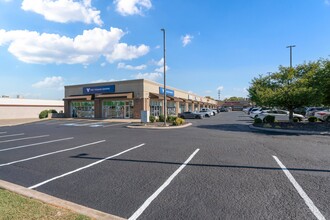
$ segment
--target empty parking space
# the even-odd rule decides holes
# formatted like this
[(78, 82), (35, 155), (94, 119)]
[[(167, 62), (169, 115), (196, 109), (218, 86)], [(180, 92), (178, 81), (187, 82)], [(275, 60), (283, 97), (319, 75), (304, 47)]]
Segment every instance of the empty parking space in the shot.
[[(330, 217), (328, 209), (330, 173), (326, 167), (330, 164), (325, 155), (330, 151), (326, 146), (329, 138), (314, 136), (315, 143), (306, 138), (299, 142), (295, 136), (270, 135), (252, 132), (246, 126), (246, 121), (240, 121), (242, 115), (227, 113), (203, 120), (192, 120), (193, 126), (177, 130), (154, 130), (126, 129), (126, 122), (111, 122), (88, 120), (51, 120), (3, 129), (0, 134), (0, 178), (42, 192), (125, 218), (136, 219), (210, 219), (218, 218), (246, 219), (320, 219)], [(310, 141), (313, 145), (313, 150), (299, 145)]]

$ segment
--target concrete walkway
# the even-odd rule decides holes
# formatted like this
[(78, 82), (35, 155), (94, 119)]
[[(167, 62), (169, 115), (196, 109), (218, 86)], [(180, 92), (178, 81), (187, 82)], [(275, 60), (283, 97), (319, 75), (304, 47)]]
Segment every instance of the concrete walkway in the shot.
[(73, 118), (59, 118), (47, 119), (49, 118), (44, 119), (32, 118), (28, 118), (26, 119), (0, 119), (0, 127), (8, 126), (12, 126), (30, 123), (43, 121), (48, 120), (64, 120), (62, 121), (71, 120), (77, 120), (81, 121), (82, 120), (91, 121), (110, 122), (121, 122), (134, 123), (138, 123), (142, 121), (139, 119), (93, 119), (85, 118), (87, 119), (77, 118), (79, 119)]

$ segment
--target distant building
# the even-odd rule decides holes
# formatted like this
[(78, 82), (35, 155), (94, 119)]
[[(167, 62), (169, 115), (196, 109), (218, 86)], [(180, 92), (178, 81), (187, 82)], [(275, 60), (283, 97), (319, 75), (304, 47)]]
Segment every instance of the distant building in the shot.
[[(137, 119), (141, 118), (141, 111), (149, 111), (150, 115), (157, 116), (163, 115), (166, 110), (163, 105), (164, 101), (164, 89), (162, 84), (143, 79), (138, 79), (136, 80), (132, 80), (109, 82), (79, 85), (65, 86), (65, 95), (64, 99), (65, 107), (65, 113), (66, 117), (89, 118), (133, 118)], [(194, 94), (168, 86), (166, 88), (167, 110), (167, 115), (172, 115), (176, 116), (180, 113), (187, 111), (199, 111), (202, 107), (212, 108), (216, 108), (217, 102), (209, 97), (209, 98)]]
[(252, 106), (250, 101), (248, 100), (243, 100), (239, 101), (228, 101), (222, 102), (221, 106), (226, 108), (231, 107), (233, 111), (242, 111), (244, 107), (245, 108), (250, 107)]
[(44, 110), (54, 109), (58, 112), (64, 111), (64, 102), (60, 100), (46, 100), (32, 99), (14, 98), (10, 98), (1, 96), (4, 98), (0, 98), (0, 119), (7, 119), (30, 118), (37, 118), (39, 117), (39, 113)]

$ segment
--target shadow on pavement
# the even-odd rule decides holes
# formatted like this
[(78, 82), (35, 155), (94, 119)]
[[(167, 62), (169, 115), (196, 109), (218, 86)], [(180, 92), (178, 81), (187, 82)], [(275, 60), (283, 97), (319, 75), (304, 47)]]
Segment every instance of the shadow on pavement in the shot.
[(281, 132), (264, 131), (258, 130), (253, 129), (249, 128), (250, 123), (248, 124), (229, 124), (203, 125), (198, 125), (196, 126), (197, 128), (208, 129), (224, 131), (241, 132), (247, 132), (251, 133), (268, 135), (277, 136), (283, 136), (283, 135), (287, 136), (291, 136), (310, 135), (316, 135), (314, 134), (302, 134), (286, 133), (285, 131)]
[[(282, 168), (278, 167), (268, 167), (252, 166), (236, 165), (206, 164), (200, 164), (190, 163), (186, 165), (188, 166), (195, 167), (199, 167), (220, 168), (227, 168), (242, 169), (246, 169), (267, 170), (276, 170), (274, 171), (282, 170)], [(174, 162), (158, 161), (148, 160), (142, 160), (122, 159), (108, 159), (108, 161), (124, 162), (139, 163), (161, 164), (172, 165), (178, 165), (178, 166), (182, 165), (182, 163)], [(288, 168), (284, 170), (294, 171), (313, 172), (323, 172), (330, 173), (330, 170), (319, 169), (315, 169), (295, 168)], [(89, 154), (79, 154), (76, 156), (71, 156), (71, 158), (85, 159), (100, 160), (104, 159), (105, 158), (91, 157), (86, 156)]]

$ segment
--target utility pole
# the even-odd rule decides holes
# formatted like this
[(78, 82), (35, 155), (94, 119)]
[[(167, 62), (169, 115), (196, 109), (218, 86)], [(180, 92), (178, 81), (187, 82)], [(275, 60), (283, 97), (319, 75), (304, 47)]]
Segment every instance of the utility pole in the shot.
[(290, 68), (292, 68), (292, 48), (297, 46), (295, 45), (290, 45), (285, 48), (290, 48)]
[(218, 100), (220, 101), (221, 90), (218, 90)]
[(163, 33), (163, 57), (164, 63), (163, 61), (164, 81), (164, 126), (167, 126), (166, 122), (167, 116), (167, 108), (166, 91), (166, 39), (165, 30), (163, 27), (161, 30)]

